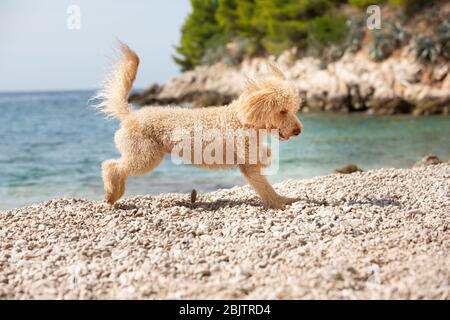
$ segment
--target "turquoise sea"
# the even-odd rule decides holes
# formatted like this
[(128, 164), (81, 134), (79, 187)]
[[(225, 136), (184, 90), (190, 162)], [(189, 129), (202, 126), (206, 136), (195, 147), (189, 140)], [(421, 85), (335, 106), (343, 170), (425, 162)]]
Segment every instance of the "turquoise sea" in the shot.
[[(88, 105), (88, 100), (94, 93), (89, 91), (69, 92), (0, 93), (0, 210), (61, 197), (74, 197), (101, 200), (103, 191), (100, 169), (101, 161), (119, 156), (113, 144), (113, 134), (119, 123), (106, 120)], [(443, 159), (450, 159), (450, 116), (417, 117), (407, 116), (378, 117), (359, 114), (337, 115), (300, 115), (306, 131), (299, 136), (281, 144), (279, 173), (269, 178), (272, 182), (293, 178), (298, 179), (327, 174), (339, 167), (353, 162), (365, 170), (386, 167), (408, 167), (428, 153), (434, 153)], [(214, 171), (204, 170), (185, 165), (174, 165), (168, 157), (154, 172), (142, 177), (132, 177), (128, 180), (126, 196), (142, 194), (156, 194), (166, 192), (189, 192), (194, 188), (201, 192), (245, 184), (238, 171)]]

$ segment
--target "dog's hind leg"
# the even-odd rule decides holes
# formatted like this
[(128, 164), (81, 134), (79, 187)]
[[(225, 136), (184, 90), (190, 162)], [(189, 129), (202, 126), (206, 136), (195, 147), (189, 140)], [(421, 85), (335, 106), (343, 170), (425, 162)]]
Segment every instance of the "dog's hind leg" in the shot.
[(107, 160), (102, 163), (102, 175), (104, 184), (105, 196), (106, 201), (110, 204), (114, 204), (125, 192), (125, 184), (127, 176), (125, 173), (121, 159), (116, 160)]
[[(125, 183), (129, 175), (130, 176), (139, 176), (149, 172), (158, 166), (163, 159), (164, 154), (157, 144), (150, 140), (144, 140), (136, 139), (123, 144), (119, 143), (118, 146), (122, 154), (122, 158), (115, 160), (108, 160), (102, 163), (103, 177), (106, 201), (110, 204), (114, 204), (125, 192)], [(126, 136), (119, 137), (119, 142), (123, 141), (121, 138)]]

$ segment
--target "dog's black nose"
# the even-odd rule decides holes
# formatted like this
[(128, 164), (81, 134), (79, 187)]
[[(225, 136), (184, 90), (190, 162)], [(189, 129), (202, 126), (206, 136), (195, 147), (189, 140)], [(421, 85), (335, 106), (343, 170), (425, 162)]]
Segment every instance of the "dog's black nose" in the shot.
[(294, 128), (293, 135), (297, 136), (301, 133), (301, 129), (299, 128), (295, 129)]

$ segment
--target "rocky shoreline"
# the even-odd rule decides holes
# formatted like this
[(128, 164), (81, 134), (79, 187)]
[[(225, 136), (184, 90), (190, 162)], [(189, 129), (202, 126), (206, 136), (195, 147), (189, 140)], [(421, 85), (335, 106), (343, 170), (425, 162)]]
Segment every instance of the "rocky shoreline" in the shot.
[(192, 103), (194, 107), (201, 107), (226, 104), (239, 95), (242, 89), (245, 75), (253, 76), (266, 72), (265, 64), (269, 61), (280, 66), (297, 86), (300, 94), (303, 98), (301, 112), (366, 112), (372, 114), (388, 115), (402, 113), (411, 113), (417, 115), (442, 114), (450, 114), (450, 63), (442, 63), (434, 65), (424, 64), (417, 61), (411, 46), (406, 46), (382, 62), (374, 62), (364, 49), (356, 53), (346, 53), (339, 61), (331, 62), (323, 69), (320, 60), (312, 57), (297, 58), (294, 50), (287, 51), (278, 57), (244, 59), (239, 66), (230, 66), (224, 63), (197, 67), (193, 70), (184, 73), (161, 86), (154, 84), (130, 97), (130, 102), (142, 105), (157, 105)]
[(121, 201), (117, 208), (112, 208), (101, 202), (77, 199), (61, 199), (0, 212), (0, 299), (33, 299), (104, 299), (166, 298), (279, 299), (450, 299), (450, 232), (450, 163), (441, 163), (431, 158), (410, 169), (386, 169), (348, 174), (334, 174), (306, 180), (289, 180), (274, 186), (279, 192), (299, 199), (284, 210), (263, 210), (254, 192), (247, 186), (197, 195), (197, 202), (191, 203), (189, 194), (167, 194), (129, 198)]

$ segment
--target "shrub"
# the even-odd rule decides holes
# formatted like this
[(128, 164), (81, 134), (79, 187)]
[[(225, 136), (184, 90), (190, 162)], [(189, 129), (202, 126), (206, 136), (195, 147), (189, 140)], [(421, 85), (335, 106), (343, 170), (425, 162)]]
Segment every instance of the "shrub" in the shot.
[(369, 47), (369, 55), (373, 60), (378, 61), (385, 59), (395, 50), (396, 46), (396, 42), (394, 37), (390, 34), (386, 33), (381, 30), (373, 30), (372, 35), (373, 39), (371, 44)]
[(441, 23), (442, 24), (438, 27), (437, 32), (438, 42), (439, 42), (442, 49), (442, 54), (444, 58), (449, 59), (450, 59), (450, 17), (449, 17)]
[(418, 36), (415, 41), (415, 46), (416, 58), (421, 61), (434, 63), (437, 61), (439, 54), (441, 50), (439, 44), (434, 37), (430, 36)]
[(359, 14), (360, 15), (355, 15), (349, 18), (346, 22), (346, 36), (344, 42), (344, 46), (346, 50), (353, 53), (357, 52), (360, 48), (362, 40), (364, 37), (364, 29), (365, 15)]
[(407, 32), (399, 22), (395, 22), (395, 23), (390, 25), (390, 31), (396, 43), (396, 47), (399, 47), (404, 45), (407, 44), (410, 39), (411, 35)]
[(421, 61), (431, 63), (436, 63), (440, 56), (445, 59), (450, 59), (450, 18), (447, 18), (437, 27), (435, 35), (419, 35), (415, 40), (415, 46), (416, 58)]
[(406, 32), (403, 27), (400, 23), (390, 24), (385, 30), (376, 30), (372, 31), (372, 42), (368, 49), (370, 57), (375, 60), (378, 61), (385, 59), (390, 56), (393, 51), (401, 46), (405, 44), (409, 41), (410, 37), (409, 33)]

